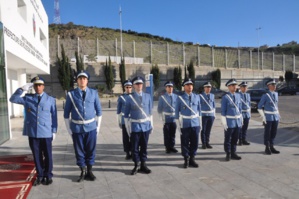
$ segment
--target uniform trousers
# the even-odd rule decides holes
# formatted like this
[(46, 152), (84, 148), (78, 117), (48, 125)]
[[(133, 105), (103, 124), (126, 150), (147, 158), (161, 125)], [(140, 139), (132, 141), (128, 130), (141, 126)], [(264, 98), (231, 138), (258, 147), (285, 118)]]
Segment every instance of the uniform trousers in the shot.
[(240, 127), (237, 127), (233, 128), (228, 128), (227, 131), (224, 131), (225, 136), (224, 145), (224, 151), (227, 153), (232, 152), (230, 153), (235, 153), (236, 151), (236, 147), (239, 135), (241, 129)]
[(131, 137), (132, 154), (132, 158), (133, 162), (137, 163), (141, 161), (142, 162), (146, 162), (147, 158), (147, 148), (149, 136), (151, 130), (143, 132), (133, 132), (132, 131), (130, 139)]
[(265, 123), (264, 136), (264, 144), (267, 146), (272, 146), (274, 144), (274, 140), (276, 136), (277, 132), (278, 125), (278, 121), (267, 121), (266, 125)]
[(243, 124), (239, 135), (239, 139), (242, 140), (246, 140), (247, 136), (247, 131), (250, 118), (243, 118)]
[(163, 128), (164, 140), (164, 146), (167, 148), (173, 148), (175, 145), (175, 141), (176, 127), (177, 127), (175, 122), (170, 122), (172, 123), (165, 123)]
[(202, 144), (206, 144), (210, 142), (210, 134), (211, 130), (215, 117), (213, 116), (202, 116), (202, 123), (201, 140)]
[(76, 163), (79, 167), (83, 167), (87, 165), (91, 165), (90, 166), (94, 165), (95, 160), (96, 144), (97, 137), (97, 133), (96, 129), (93, 130), (89, 132), (77, 133), (76, 133), (73, 132), (72, 136), (73, 140), (73, 144), (75, 152), (76, 158)]
[(127, 132), (125, 125), (123, 123), (122, 128), (122, 134), (123, 146), (124, 152), (128, 153), (129, 152), (131, 151), (131, 147), (130, 138)]
[(52, 137), (50, 138), (37, 138), (29, 137), (29, 143), (34, 159), (34, 161), (37, 173), (37, 177), (40, 178), (46, 177), (50, 178), (54, 177), (52, 172), (53, 168), (52, 149)]
[(187, 157), (191, 156), (193, 157), (196, 155), (198, 147), (199, 137), (199, 133), (200, 127), (198, 126), (195, 127), (181, 128), (181, 147), (182, 155), (183, 157)]

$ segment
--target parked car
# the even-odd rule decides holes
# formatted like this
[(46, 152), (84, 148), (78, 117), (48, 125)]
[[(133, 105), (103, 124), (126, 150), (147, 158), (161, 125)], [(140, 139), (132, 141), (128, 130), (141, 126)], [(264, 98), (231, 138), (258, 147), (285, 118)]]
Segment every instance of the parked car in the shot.
[(215, 96), (215, 100), (217, 98), (222, 98), (222, 96), (226, 94), (226, 92), (220, 89), (214, 88), (211, 89), (211, 94), (212, 92)]
[(295, 95), (296, 95), (296, 92), (299, 92), (299, 88), (293, 87), (285, 87), (277, 89), (278, 95), (280, 96), (284, 94)]
[(251, 109), (256, 111), (258, 107), (258, 104), (261, 99), (262, 95), (268, 91), (265, 89), (250, 89), (247, 91), (250, 95), (251, 99)]

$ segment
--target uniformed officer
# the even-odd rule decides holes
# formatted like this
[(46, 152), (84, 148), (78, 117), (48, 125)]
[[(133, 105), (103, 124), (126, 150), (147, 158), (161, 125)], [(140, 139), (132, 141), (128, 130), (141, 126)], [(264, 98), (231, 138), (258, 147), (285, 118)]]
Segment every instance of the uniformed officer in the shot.
[(125, 126), (124, 117), (125, 108), (128, 95), (131, 94), (132, 90), (132, 84), (131, 80), (127, 80), (125, 81), (124, 81), (123, 85), (125, 89), (125, 90), (124, 94), (120, 95), (117, 102), (117, 115), (119, 127), (122, 129), (122, 133), (123, 145), (124, 152), (126, 152), (126, 156), (125, 158), (126, 160), (131, 159), (131, 147), (130, 138)]
[(180, 128), (181, 132), (181, 145), (182, 155), (184, 158), (184, 168), (187, 168), (189, 166), (194, 167), (198, 167), (198, 165), (195, 161), (195, 157), (197, 152), (199, 137), (201, 118), (201, 114), (200, 99), (198, 95), (192, 93), (193, 89), (193, 82), (190, 78), (183, 81), (183, 85), (185, 93), (178, 97), (175, 109), (175, 117)]
[(278, 95), (276, 91), (275, 93), (276, 85), (275, 79), (271, 79), (266, 82), (267, 88), (268, 86), (269, 91), (263, 95), (259, 103), (258, 104), (258, 111), (262, 117), (263, 118), (263, 122), (265, 127), (264, 134), (265, 154), (268, 154), (266, 155), (277, 154), (281, 152), (277, 150), (274, 147), (274, 140), (276, 136), (277, 132), (278, 125), (280, 118), (280, 116), (278, 108)]
[(240, 131), (240, 130), (242, 126), (242, 113), (241, 115), (242, 109), (240, 95), (236, 94), (237, 83), (235, 79), (231, 79), (227, 81), (226, 86), (228, 87), (229, 91), (229, 92), (222, 97), (221, 104), (221, 121), (224, 128), (225, 138), (224, 145), (224, 149), (226, 153), (226, 161), (230, 161), (230, 159), (240, 160), (242, 158), (236, 154), (237, 144)]
[(172, 152), (176, 153), (178, 152), (176, 148), (174, 147), (175, 145), (176, 124), (175, 119), (175, 107), (174, 109), (177, 99), (177, 95), (173, 93), (173, 84), (171, 81), (167, 81), (164, 85), (166, 90), (165, 94), (160, 96), (159, 98), (157, 110), (161, 117), (164, 122), (163, 132), (164, 136), (164, 145), (166, 149), (166, 153), (170, 153)]
[(245, 92), (247, 92), (247, 82), (243, 81), (240, 85), (239, 83), (240, 90), (241, 91), (237, 93), (240, 95), (242, 107), (242, 113), (243, 123), (239, 136), (239, 145), (250, 145), (246, 138), (247, 136), (247, 131), (249, 122), (251, 115), (251, 101), (250, 94)]
[[(88, 72), (84, 71), (80, 71), (77, 76), (77, 80), (78, 88), (75, 89), (68, 92), (65, 106), (64, 111), (64, 118), (66, 126), (68, 133), (72, 136), (75, 152), (77, 164), (81, 168), (81, 173), (78, 182), (82, 182), (84, 179), (94, 181), (96, 178), (92, 172), (92, 167), (95, 162), (96, 145), (97, 135), (100, 129), (102, 114), (101, 106), (97, 90), (91, 89), (87, 86), (90, 77)], [(85, 170), (87, 165), (87, 171)]]
[[(37, 177), (32, 186), (36, 186), (40, 184), (49, 185), (54, 181), (52, 179), (53, 175), (52, 170), (53, 170), (52, 147), (52, 142), (55, 138), (57, 130), (57, 118), (56, 99), (44, 92), (44, 79), (37, 76), (32, 79), (31, 82), (16, 90), (14, 94), (10, 97), (10, 102), (20, 104), (24, 106), (26, 114), (23, 131), (23, 135), (27, 135), (29, 139), (29, 143), (34, 159), (35, 166), (37, 174)], [(27, 91), (33, 86), (36, 94), (27, 94), (23, 97), (21, 97), (23, 91)]]
[(202, 121), (202, 128), (201, 135), (202, 149), (207, 149), (205, 148), (211, 149), (212, 147), (210, 144), (210, 134), (213, 123), (216, 115), (215, 114), (215, 99), (214, 94), (211, 93), (211, 89), (212, 85), (211, 86), (210, 82), (205, 82), (203, 85), (204, 90), (201, 95), (199, 93), (201, 105)]
[[(150, 132), (153, 130), (152, 107), (152, 100), (149, 94), (142, 91), (143, 87), (144, 79), (138, 76), (132, 79), (133, 85), (135, 92), (134, 92), (125, 99), (127, 99), (124, 117), (126, 128), (129, 133), (132, 146), (132, 159), (134, 163), (134, 167), (132, 171), (131, 170), (131, 175), (136, 175), (137, 171), (142, 172), (148, 174), (152, 171), (147, 167), (146, 163), (147, 159), (147, 146)], [(141, 160), (141, 165), (139, 169), (139, 163)]]

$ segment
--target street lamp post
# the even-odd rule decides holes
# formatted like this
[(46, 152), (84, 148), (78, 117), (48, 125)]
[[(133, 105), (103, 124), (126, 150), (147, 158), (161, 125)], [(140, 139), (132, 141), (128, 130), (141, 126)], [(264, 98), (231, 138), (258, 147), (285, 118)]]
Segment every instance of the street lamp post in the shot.
[(260, 66), (259, 61), (260, 63), (259, 50), (260, 47), (259, 42), (259, 30), (261, 30), (261, 27), (258, 27), (257, 29), (256, 27), (257, 33), (258, 47), (258, 71), (260, 68)]

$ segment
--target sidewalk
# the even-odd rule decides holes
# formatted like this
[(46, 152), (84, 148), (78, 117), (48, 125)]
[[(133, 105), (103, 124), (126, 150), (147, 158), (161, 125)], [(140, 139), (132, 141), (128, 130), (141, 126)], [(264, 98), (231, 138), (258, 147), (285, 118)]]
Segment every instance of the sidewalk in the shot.
[[(183, 157), (179, 154), (166, 154), (163, 142), (162, 124), (154, 106), (154, 131), (150, 136), (148, 148), (148, 167), (153, 171), (149, 175), (137, 173), (134, 177), (129, 174), (133, 166), (133, 162), (124, 159), (125, 155), (122, 148), (122, 134), (117, 124), (115, 108), (109, 108), (103, 106), (103, 116), (101, 130), (98, 139), (96, 162), (94, 172), (97, 178), (95, 182), (85, 181), (81, 183), (75, 182), (81, 172), (75, 163), (75, 157), (71, 139), (64, 126), (62, 106), (58, 104), (59, 123), (57, 136), (53, 144), (54, 172), (53, 184), (49, 186), (40, 185), (32, 188), (28, 198), (35, 199), (62, 198), (60, 199), (83, 198), (89, 199), (96, 198), (116, 198), (125, 199), (141, 198), (158, 199), (167, 198), (171, 199), (182, 198), (202, 198), (206, 199), (233, 198), (297, 198), (299, 193), (299, 153), (298, 149), (299, 143), (299, 133), (291, 130), (279, 129), (276, 140), (277, 148), (282, 154), (268, 156), (264, 155), (263, 134), (263, 128), (260, 122), (251, 121), (248, 134), (251, 145), (238, 147), (237, 151), (243, 160), (226, 162), (223, 147), (224, 136), (223, 129), (220, 123), (219, 105), (218, 103), (217, 115), (211, 134), (211, 143), (214, 149), (199, 149), (196, 158), (199, 168), (183, 168)], [(11, 118), (13, 138), (9, 141), (0, 146), (0, 155), (31, 153), (27, 137), (21, 136), (23, 118)], [(177, 130), (176, 147), (180, 151), (180, 138)]]

